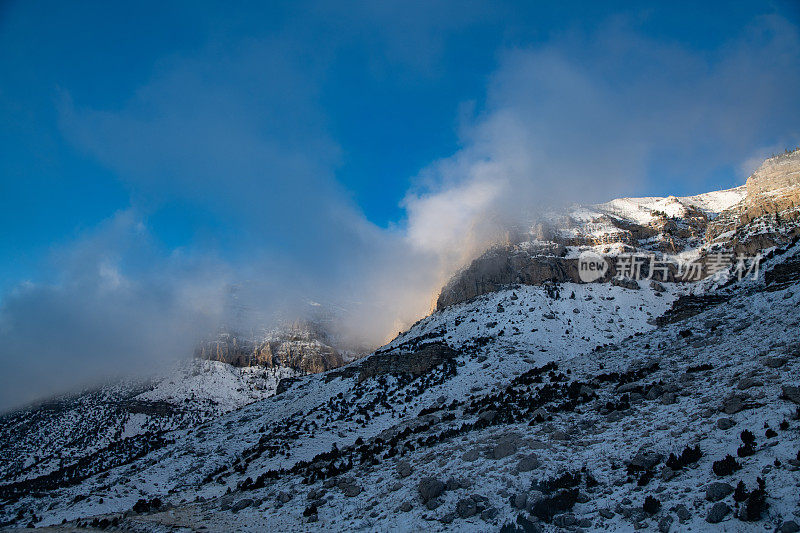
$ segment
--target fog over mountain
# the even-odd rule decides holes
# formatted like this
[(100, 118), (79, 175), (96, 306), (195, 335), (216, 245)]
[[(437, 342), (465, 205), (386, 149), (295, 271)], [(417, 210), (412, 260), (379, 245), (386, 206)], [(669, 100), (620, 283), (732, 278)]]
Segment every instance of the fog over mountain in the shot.
[[(454, 131), (455, 148), (437, 153), (407, 175), (405, 193), (396, 198), (400, 215), (377, 223), (366, 214), (343, 173), (349, 157), (326, 106), (341, 96), (332, 93), (342, 60), (365, 42), (398, 68), (390, 76), (372, 57), (372, 75), (414, 79), (423, 85), (446, 69), (460, 38), (477, 27), (496, 28), (509, 9), (475, 5), (452, 18), (451, 9), (389, 8), (362, 6), (346, 13), (313, 2), (307, 13), (286, 12), (268, 29), (253, 28), (235, 11), (216, 24), (203, 20), (207, 33), (197, 42), (157, 57), (132, 86), (108, 100), (55, 83), (50, 94), (60, 136), (81, 155), (114, 176), (128, 193), (128, 203), (96, 224), (78, 228), (50, 245), (34, 273), (10, 282), (0, 298), (0, 405), (6, 408), (114, 375), (150, 369), (157, 362), (190, 354), (197, 341), (224, 322), (225, 296), (231, 286), (245, 284), (253, 317), (301, 316), (311, 300), (336, 310), (339, 330), (358, 343), (377, 347), (432, 310), (440, 289), (452, 274), (517, 225), (530, 222), (542, 209), (641, 194), (700, 193), (711, 183), (735, 187), (766, 155), (800, 143), (800, 39), (792, 11), (768, 10), (749, 20), (737, 31), (704, 48), (643, 30), (646, 13), (606, 14), (590, 27), (575, 20), (527, 41), (509, 21), (506, 38), (497, 40), (480, 91), (460, 101), (450, 120), (435, 127)], [(28, 7), (18, 3), (5, 10), (4, 43), (22, 43), (20, 25), (30, 24)], [(175, 227), (193, 226), (194, 238), (183, 243), (155, 231), (169, 215), (182, 219)], [(4, 47), (4, 62), (16, 65), (24, 46)], [(365, 123), (363, 135), (392, 125)], [(364, 30), (377, 24), (387, 30), (375, 33)]]

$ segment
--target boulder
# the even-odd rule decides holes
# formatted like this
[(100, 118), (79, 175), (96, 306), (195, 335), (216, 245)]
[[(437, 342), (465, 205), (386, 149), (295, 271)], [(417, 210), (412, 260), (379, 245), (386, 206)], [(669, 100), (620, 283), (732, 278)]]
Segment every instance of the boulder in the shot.
[(479, 451), (476, 447), (467, 451), (463, 454), (462, 455), (461, 459), (466, 462), (472, 462), (478, 459), (479, 455)]
[(706, 499), (712, 502), (716, 502), (724, 498), (730, 494), (734, 492), (734, 488), (730, 485), (726, 483), (720, 482), (714, 482), (709, 485), (706, 490)]
[(249, 498), (245, 498), (236, 502), (236, 503), (231, 506), (230, 510), (235, 513), (246, 508), (251, 506), (254, 502), (254, 500)]
[(397, 462), (396, 469), (397, 475), (401, 478), (409, 477), (413, 471), (413, 469), (408, 461), (402, 460)]
[(800, 532), (800, 526), (796, 522), (792, 520), (788, 520), (781, 523), (779, 527), (776, 530), (777, 533), (796, 533)]
[(736, 425), (735, 421), (729, 418), (720, 418), (717, 422), (717, 427), (722, 430), (727, 430), (735, 426)]
[(517, 451), (517, 446), (516, 442), (512, 439), (507, 438), (502, 440), (493, 448), (491, 457), (496, 460), (502, 459), (511, 455), (515, 454)]
[(782, 398), (786, 400), (790, 401), (796, 404), (800, 405), (800, 387), (788, 385), (784, 385), (782, 388)]
[(691, 514), (685, 504), (678, 504), (673, 509), (678, 517), (678, 518), (682, 523), (687, 521), (691, 518)]
[(731, 508), (727, 504), (723, 502), (718, 502), (713, 505), (706, 518), (707, 523), (715, 524), (720, 522), (731, 512)]
[(722, 411), (726, 414), (730, 415), (735, 414), (743, 410), (745, 406), (743, 400), (739, 396), (735, 395), (731, 395), (723, 401)]
[(520, 460), (518, 464), (518, 470), (521, 472), (527, 472), (533, 470), (537, 468), (541, 465), (541, 462), (535, 454), (531, 453)]
[(663, 455), (656, 452), (639, 452), (631, 459), (630, 464), (638, 469), (649, 470), (662, 461)]
[(421, 479), (418, 485), (418, 492), (423, 502), (426, 503), (436, 498), (444, 492), (445, 488), (445, 484), (442, 482), (432, 477), (426, 477)]
[(457, 502), (456, 509), (456, 514), (462, 519), (471, 517), (478, 513), (476, 502), (471, 498), (463, 498)]

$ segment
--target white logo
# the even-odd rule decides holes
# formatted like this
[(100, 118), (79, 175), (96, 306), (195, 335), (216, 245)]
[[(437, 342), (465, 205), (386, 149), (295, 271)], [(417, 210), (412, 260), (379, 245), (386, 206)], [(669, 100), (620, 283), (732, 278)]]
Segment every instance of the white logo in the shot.
[(579, 255), (578, 262), (579, 276), (582, 281), (586, 283), (591, 283), (601, 278), (608, 270), (609, 265), (605, 259), (600, 255), (592, 251), (584, 251)]

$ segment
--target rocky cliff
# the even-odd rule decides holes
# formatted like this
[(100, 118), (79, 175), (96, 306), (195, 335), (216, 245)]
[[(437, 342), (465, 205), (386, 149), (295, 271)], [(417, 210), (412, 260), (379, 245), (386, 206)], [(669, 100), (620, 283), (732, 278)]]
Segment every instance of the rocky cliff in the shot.
[[(800, 150), (796, 150), (766, 160), (742, 187), (690, 197), (642, 198), (626, 198), (591, 206), (575, 206), (565, 213), (548, 214), (531, 223), (529, 232), (517, 232), (520, 236), (516, 242), (490, 249), (450, 279), (441, 292), (436, 307), (441, 309), (514, 284), (537, 285), (550, 282), (580, 282), (577, 258), (582, 251), (589, 250), (606, 255), (637, 252), (658, 255), (694, 252), (699, 263), (705, 264), (709, 253), (726, 252), (749, 255), (774, 246), (785, 244), (798, 234), (797, 226), (800, 201)], [(609, 281), (616, 274), (612, 266), (600, 281)]]
[(195, 354), (197, 358), (224, 362), (237, 367), (260, 366), (270, 368), (289, 368), (305, 373), (318, 373), (344, 365), (344, 358), (340, 350), (334, 347), (327, 333), (317, 324), (306, 321), (297, 321), (274, 330), (246, 333), (222, 330), (216, 337), (207, 340), (199, 345)]

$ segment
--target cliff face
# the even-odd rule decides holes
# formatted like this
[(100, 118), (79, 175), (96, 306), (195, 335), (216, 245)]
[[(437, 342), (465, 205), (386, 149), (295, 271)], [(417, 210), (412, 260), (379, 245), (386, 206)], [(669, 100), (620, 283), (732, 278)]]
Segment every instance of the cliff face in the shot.
[(313, 323), (298, 321), (293, 324), (268, 332), (244, 334), (239, 332), (222, 331), (214, 338), (201, 343), (195, 354), (197, 358), (223, 362), (239, 367), (258, 366), (269, 368), (289, 368), (306, 373), (317, 373), (344, 365), (344, 359), (340, 351), (331, 345), (327, 335), (320, 327)]
[[(761, 250), (786, 243), (797, 234), (800, 199), (800, 150), (767, 159), (742, 187), (690, 197), (636, 198), (619, 199), (599, 205), (574, 207), (566, 213), (550, 214), (532, 224), (529, 233), (515, 243), (490, 249), (453, 277), (442, 289), (436, 307), (441, 309), (514, 284), (538, 285), (550, 282), (580, 282), (577, 256), (586, 249), (607, 255), (637, 252), (659, 255), (695, 251), (701, 264), (709, 252), (729, 251), (735, 254), (751, 255)], [(600, 281), (609, 281), (615, 274), (612, 266)]]
[(747, 194), (741, 220), (746, 223), (763, 216), (773, 215), (777, 213), (784, 214), (788, 217), (797, 218), (798, 206), (800, 206), (800, 149), (793, 152), (776, 156), (765, 161), (761, 166), (746, 182)]

